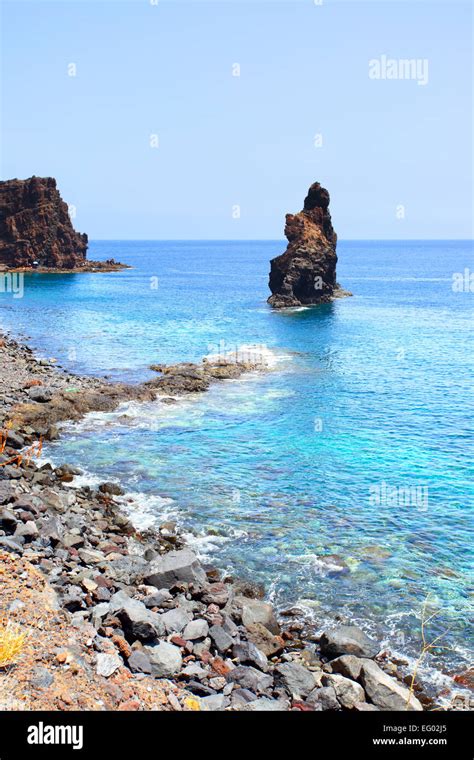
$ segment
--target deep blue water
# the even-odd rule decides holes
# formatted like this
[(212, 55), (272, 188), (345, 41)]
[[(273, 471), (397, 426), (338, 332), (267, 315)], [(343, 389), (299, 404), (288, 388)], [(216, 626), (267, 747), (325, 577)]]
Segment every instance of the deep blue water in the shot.
[[(445, 640), (457, 653), (440, 653), (437, 662), (458, 661), (468, 644), (469, 593), (472, 601), (472, 390), (472, 293), (452, 291), (452, 275), (472, 265), (472, 242), (339, 242), (338, 280), (355, 295), (315, 309), (275, 312), (266, 305), (269, 259), (284, 249), (283, 242), (101, 242), (91, 243), (90, 258), (116, 257), (135, 268), (114, 274), (34, 275), (26, 277), (23, 300), (0, 294), (0, 324), (30, 336), (32, 345), (70, 369), (135, 381), (152, 376), (150, 363), (200, 359), (207, 354), (231, 350), (243, 344), (259, 344), (272, 350), (279, 359), (273, 371), (214, 386), (207, 394), (170, 404), (135, 405), (111, 415), (95, 415), (48, 450), (55, 459), (80, 463), (99, 478), (119, 477), (129, 490), (139, 493), (143, 517), (173, 515), (183, 524), (208, 538), (197, 543), (221, 567), (264, 582), (276, 601), (288, 605), (304, 599), (320, 622), (341, 612), (387, 634), (391, 645), (414, 653), (419, 641), (419, 611), (428, 593), (442, 611), (432, 624), (433, 636), (450, 628)], [(383, 485), (412, 490), (408, 501), (398, 490), (392, 502), (383, 498)]]

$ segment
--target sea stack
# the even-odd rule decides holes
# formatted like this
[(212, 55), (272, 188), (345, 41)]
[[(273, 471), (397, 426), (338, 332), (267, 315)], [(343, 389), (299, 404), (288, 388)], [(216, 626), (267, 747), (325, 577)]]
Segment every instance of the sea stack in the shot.
[(74, 269), (85, 264), (88, 241), (87, 235), (76, 232), (71, 222), (67, 205), (62, 199), (56, 185), (56, 180), (50, 177), (44, 178), (34, 176), (25, 180), (14, 179), (0, 182), (0, 266), (12, 268), (27, 268), (35, 266), (58, 269)]
[(302, 211), (296, 214), (286, 214), (285, 235), (289, 242), (286, 252), (271, 261), (269, 286), (272, 293), (267, 302), (275, 308), (281, 308), (324, 303), (341, 296), (350, 294), (340, 289), (336, 281), (336, 271), (337, 257), (336, 252), (337, 236), (333, 229), (329, 209), (330, 197), (328, 191), (318, 183), (314, 183), (309, 189)]

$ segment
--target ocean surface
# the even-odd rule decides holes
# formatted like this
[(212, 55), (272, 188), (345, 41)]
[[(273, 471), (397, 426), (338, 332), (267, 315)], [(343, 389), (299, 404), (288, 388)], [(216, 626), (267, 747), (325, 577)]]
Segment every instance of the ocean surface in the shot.
[(73, 371), (136, 382), (153, 376), (149, 364), (192, 360), (249, 346), (271, 360), (269, 371), (214, 385), (208, 393), (167, 404), (128, 405), (111, 414), (93, 414), (45, 451), (54, 461), (80, 464), (92, 479), (119, 479), (135, 497), (130, 506), (143, 526), (173, 518), (186, 529), (199, 552), (230, 573), (263, 582), (272, 601), (281, 606), (303, 605), (321, 626), (341, 615), (357, 621), (397, 651), (414, 657), (420, 648), (420, 613), (428, 596), (428, 611), (439, 610), (428, 626), (428, 635), (444, 647), (425, 661), (433, 669), (458, 670), (469, 658), (473, 542), (472, 421), (474, 417), (472, 329), (473, 293), (453, 291), (453, 276), (473, 264), (471, 241), (339, 242), (338, 280), (355, 295), (317, 308), (273, 312), (266, 304), (269, 259), (285, 249), (283, 241), (197, 242), (100, 241), (90, 243), (90, 259), (116, 258), (134, 268), (112, 274), (26, 275), (24, 298), (0, 292), (0, 325), (17, 335), (29, 336), (31, 346)]

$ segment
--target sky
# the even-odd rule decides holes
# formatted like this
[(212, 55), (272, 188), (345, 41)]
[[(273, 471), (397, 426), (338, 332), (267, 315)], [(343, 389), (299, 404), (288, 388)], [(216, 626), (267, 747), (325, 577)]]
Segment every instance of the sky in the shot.
[[(214, 0), (209, 2), (178, 0), (2, 0), (2, 72), (1, 177), (55, 176), (63, 198), (75, 208), (74, 226), (92, 239), (282, 239), (285, 213), (300, 211), (309, 185), (318, 180), (330, 191), (333, 224), (341, 239), (472, 238), (472, 5), (462, 0), (349, 0)], [(403, 60), (415, 62), (405, 69)]]

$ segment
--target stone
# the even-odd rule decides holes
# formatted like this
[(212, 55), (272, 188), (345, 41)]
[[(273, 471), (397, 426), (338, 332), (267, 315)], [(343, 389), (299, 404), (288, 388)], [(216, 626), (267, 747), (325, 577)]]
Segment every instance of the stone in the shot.
[(326, 656), (330, 658), (348, 654), (358, 657), (370, 658), (375, 657), (379, 650), (379, 645), (365, 634), (361, 629), (356, 626), (347, 626), (343, 625), (336, 628), (326, 631), (321, 635), (319, 643), (322, 653)]
[(157, 589), (169, 588), (180, 582), (193, 583), (199, 585), (206, 583), (206, 574), (193, 551), (187, 548), (177, 551), (172, 551), (151, 561), (148, 566), (145, 576), (145, 582), (150, 585), (156, 586)]
[(233, 645), (234, 641), (232, 637), (219, 625), (213, 625), (209, 630), (209, 635), (213, 641), (218, 651), (222, 653), (227, 651)]
[(78, 550), (78, 554), (80, 558), (85, 565), (94, 564), (98, 564), (105, 560), (105, 555), (101, 552), (96, 550), (90, 549), (86, 549), (82, 548)]
[(179, 648), (167, 642), (161, 642), (154, 646), (145, 646), (144, 649), (150, 660), (153, 675), (162, 678), (171, 677), (180, 671), (182, 666), (182, 656)]
[(40, 534), (37, 526), (34, 521), (28, 521), (25, 523), (17, 525), (14, 535), (14, 537), (24, 537), (27, 539), (31, 540)]
[(119, 496), (124, 494), (124, 491), (119, 484), (112, 482), (106, 482), (99, 485), (99, 491), (104, 494), (108, 495), (112, 495)]
[(233, 689), (231, 696), (231, 707), (238, 709), (249, 702), (250, 702), (255, 700), (259, 698), (252, 692), (247, 689), (243, 688)]
[(215, 604), (220, 607), (225, 606), (229, 600), (230, 592), (230, 585), (222, 582), (211, 583), (206, 585), (206, 590), (202, 597), (202, 601), (206, 604)]
[(234, 638), (237, 638), (239, 634), (239, 628), (230, 617), (229, 615), (222, 615), (223, 618), (222, 623), (222, 627), (228, 634)]
[(123, 592), (118, 592), (112, 596), (109, 607), (111, 613), (116, 615), (122, 625), (125, 636), (131, 642), (138, 640), (144, 642), (152, 641), (165, 634), (165, 624), (161, 616), (148, 610), (142, 602), (130, 598)]
[(288, 701), (281, 699), (272, 699), (261, 697), (245, 704), (238, 708), (240, 712), (255, 712), (262, 711), (266, 712), (283, 711), (289, 711), (289, 705)]
[(85, 591), (92, 592), (96, 590), (97, 590), (98, 587), (96, 582), (88, 578), (84, 578), (82, 581), (82, 585)]
[(139, 650), (134, 650), (128, 659), (127, 664), (131, 671), (135, 673), (139, 673), (152, 674), (152, 666), (150, 661), (147, 655), (143, 651)]
[(181, 670), (181, 675), (190, 678), (200, 680), (208, 677), (208, 671), (203, 668), (199, 663), (192, 662)]
[(156, 607), (160, 607), (167, 602), (171, 601), (173, 597), (170, 592), (166, 589), (162, 589), (146, 596), (144, 600), (144, 604), (149, 608)]
[(0, 537), (0, 548), (6, 551), (20, 554), (23, 552), (23, 548), (19, 538), (15, 540), (12, 538)]
[(205, 711), (220, 711), (224, 710), (226, 702), (226, 697), (222, 694), (215, 694), (200, 698), (201, 705), (201, 709)]
[(317, 688), (309, 694), (306, 700), (309, 704), (314, 706), (316, 710), (329, 711), (340, 710), (340, 705), (337, 699), (335, 689), (331, 686), (327, 686), (325, 687)]
[(234, 644), (232, 650), (232, 655), (233, 659), (237, 659), (241, 664), (250, 664), (255, 666), (264, 672), (268, 672), (268, 661), (266, 656), (250, 641), (241, 641), (241, 642)]
[(272, 686), (273, 680), (271, 676), (260, 671), (250, 666), (245, 666), (241, 665), (231, 670), (227, 676), (228, 681), (232, 681), (237, 683), (244, 688), (257, 694), (264, 692)]
[(111, 560), (107, 560), (107, 574), (110, 579), (130, 586), (135, 584), (143, 579), (143, 575), (146, 571), (148, 567), (148, 562), (138, 555), (130, 555)]
[(38, 403), (46, 403), (52, 400), (53, 394), (51, 390), (47, 388), (43, 387), (33, 387), (28, 390), (28, 395), (31, 400)]
[(187, 625), (192, 619), (191, 615), (182, 608), (178, 607), (170, 610), (160, 615), (160, 618), (165, 627), (166, 633), (171, 634), (176, 633), (180, 634)]
[(16, 433), (12, 429), (7, 432), (7, 445), (13, 448), (17, 449), (21, 449), (25, 446), (25, 442), (22, 436)]
[(261, 651), (269, 658), (279, 654), (283, 651), (284, 646), (284, 642), (282, 638), (273, 634), (261, 623), (255, 623), (246, 626), (247, 638)]
[(313, 673), (298, 663), (294, 662), (288, 662), (275, 667), (275, 672), (279, 674), (287, 690), (294, 699), (306, 698), (314, 689), (316, 685), (316, 680)]
[(88, 241), (87, 236), (76, 232), (72, 225), (67, 205), (62, 199), (57, 188), (55, 179), (50, 177), (42, 178), (34, 176), (26, 180), (11, 179), (0, 183), (0, 264), (12, 267), (33, 267), (36, 263), (41, 266), (55, 268), (77, 268), (85, 262)]
[(46, 668), (42, 667), (35, 667), (32, 672), (32, 675), (30, 681), (34, 687), (39, 688), (45, 689), (52, 685), (54, 681), (54, 677)]
[(0, 481), (0, 504), (5, 504), (9, 503), (14, 500), (17, 493), (17, 489), (11, 482), (5, 481)]
[(106, 677), (110, 677), (123, 663), (119, 656), (114, 654), (98, 653), (97, 656), (96, 671), (98, 675)]
[(386, 711), (422, 711), (423, 707), (417, 698), (404, 686), (384, 672), (374, 661), (366, 660), (361, 668), (360, 679), (369, 700), (381, 710)]
[(183, 632), (183, 638), (186, 640), (193, 641), (205, 638), (208, 634), (209, 628), (207, 621), (200, 619), (195, 619), (187, 624)]
[(268, 300), (269, 304), (275, 308), (291, 307), (316, 304), (330, 301), (336, 295), (342, 295), (336, 281), (336, 271), (337, 257), (336, 252), (337, 236), (333, 229), (329, 209), (329, 192), (318, 183), (314, 183), (310, 188), (304, 202), (304, 209), (295, 215), (287, 213), (286, 218), (285, 234), (289, 242), (286, 252), (271, 261), (269, 285), (272, 294)]
[(42, 522), (39, 528), (40, 536), (46, 539), (54, 546), (61, 542), (63, 535), (63, 526), (57, 515), (48, 515)]
[(251, 626), (259, 622), (272, 633), (276, 635), (280, 634), (280, 628), (276, 619), (272, 605), (266, 602), (241, 596), (237, 596), (234, 601), (236, 608), (240, 611), (242, 622), (245, 627)]
[(363, 658), (356, 657), (353, 655), (343, 655), (330, 661), (331, 673), (337, 673), (353, 680), (358, 680), (360, 675), (361, 668), (365, 661)]
[(331, 686), (335, 689), (336, 696), (341, 706), (347, 709), (354, 709), (356, 704), (365, 701), (365, 695), (364, 690), (360, 684), (352, 680), (341, 675), (333, 674), (322, 676), (322, 682), (324, 686)]
[(68, 464), (64, 464), (56, 468), (54, 472), (59, 478), (67, 474), (75, 476), (83, 474), (80, 468)]
[(226, 688), (230, 686), (232, 691), (231, 684), (228, 684), (226, 678), (217, 676), (209, 679), (209, 686), (217, 691), (221, 691), (221, 689), (225, 695), (226, 693)]
[(4, 530), (8, 532), (14, 531), (18, 523), (18, 520), (14, 512), (3, 507), (0, 511), (0, 527)]

